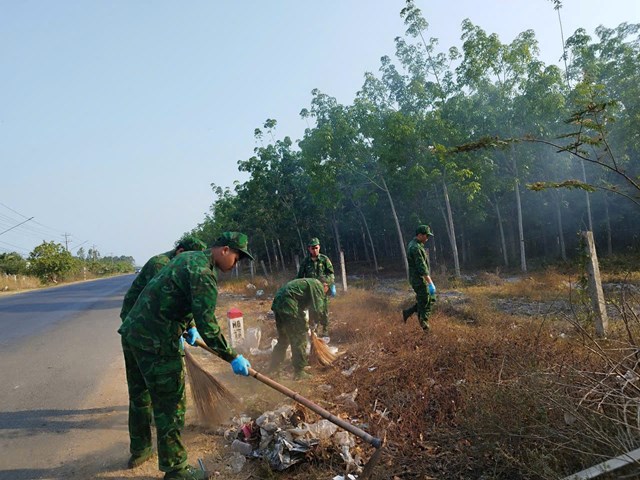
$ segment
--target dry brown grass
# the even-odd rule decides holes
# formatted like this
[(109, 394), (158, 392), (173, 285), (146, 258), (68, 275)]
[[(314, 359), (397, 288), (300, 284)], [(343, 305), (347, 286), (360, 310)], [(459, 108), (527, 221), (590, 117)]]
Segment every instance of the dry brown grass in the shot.
[[(479, 284), (468, 287), (464, 290), (472, 296), (478, 296), (485, 295), (497, 298), (524, 298), (537, 301), (547, 300), (554, 295), (567, 297), (571, 286), (570, 282), (571, 278), (566, 275), (552, 269), (547, 271), (530, 274), (523, 278), (503, 279), (495, 275), (482, 273)], [(577, 281), (577, 275), (573, 280)]]
[(14, 292), (38, 288), (42, 286), (40, 280), (35, 277), (20, 275), (7, 275), (0, 272), (0, 292)]
[[(446, 295), (441, 295), (431, 320), (431, 333), (424, 336), (414, 315), (405, 325), (400, 311), (416, 298), (405, 281), (362, 280), (360, 289), (351, 284), (348, 292), (330, 300), (330, 342), (344, 352), (331, 366), (313, 366), (313, 379), (294, 383), (288, 374), (278, 380), (333, 413), (379, 438), (387, 434), (388, 448), (374, 474), (374, 479), (557, 479), (638, 446), (640, 397), (633, 375), (627, 382), (624, 376), (639, 371), (635, 338), (640, 338), (640, 323), (628, 307), (621, 319), (612, 322), (608, 340), (594, 339), (588, 318), (565, 318), (561, 323), (546, 316), (522, 316), (496, 311), (496, 299), (543, 302), (567, 298), (573, 277), (555, 271), (534, 274), (516, 283), (488, 274), (480, 277), (479, 286), (437, 282), (441, 294), (456, 288), (465, 299), (445, 301)], [(258, 298), (246, 282), (227, 278), (221, 280), (221, 291), (231, 293), (219, 307), (220, 319), (229, 307), (241, 307), (247, 326), (261, 326), (263, 349), (276, 336), (274, 320), (266, 317), (274, 291), (290, 278), (270, 279), (263, 297)], [(323, 480), (343, 472), (344, 464), (336, 447), (323, 443), (306, 462), (281, 473), (255, 467), (256, 478)], [(277, 391), (245, 396), (245, 409), (257, 415), (286, 401)], [(352, 453), (360, 453), (365, 460), (371, 456), (374, 448), (360, 441)], [(262, 372), (268, 364), (269, 355), (251, 358), (252, 366)], [(340, 398), (340, 394), (355, 394), (355, 404)], [(622, 304), (639, 303), (628, 295), (620, 298)], [(349, 376), (342, 374), (357, 364), (356, 370)]]
[[(596, 341), (578, 320), (570, 335), (559, 335), (554, 325), (543, 318), (520, 317), (498, 313), (492, 306), (490, 296), (522, 297), (540, 301), (558, 296), (568, 288), (566, 278), (554, 271), (513, 283), (484, 282), (491, 284), (463, 289), (469, 300), (460, 306), (440, 302), (430, 321), (432, 328), (428, 336), (422, 333), (414, 317), (404, 324), (399, 310), (413, 299), (409, 291), (392, 296), (353, 288), (345, 295), (332, 301), (332, 340), (349, 345), (348, 351), (336, 361), (322, 380), (335, 386), (333, 392), (357, 392), (356, 405), (340, 405), (346, 417), (366, 425), (374, 436), (388, 435), (389, 446), (385, 467), (374, 478), (463, 478), (519, 479), (557, 478), (598, 462), (598, 455), (617, 455), (625, 445), (637, 444), (640, 437), (640, 420), (631, 426), (624, 416), (636, 418), (638, 411), (634, 384), (627, 385), (627, 395), (616, 391), (616, 377), (638, 369), (629, 356), (633, 350), (629, 332), (640, 333), (639, 325), (619, 324), (612, 327), (608, 341)], [(359, 366), (351, 376), (340, 375), (355, 364)], [(325, 401), (336, 402), (334, 394)]]

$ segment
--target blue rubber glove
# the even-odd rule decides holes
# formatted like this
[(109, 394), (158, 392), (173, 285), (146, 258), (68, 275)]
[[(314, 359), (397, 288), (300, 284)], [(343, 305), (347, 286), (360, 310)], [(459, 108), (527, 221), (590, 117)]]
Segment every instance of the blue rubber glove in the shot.
[(195, 346), (197, 338), (198, 339), (202, 339), (196, 327), (192, 327), (187, 330), (186, 335), (186, 340), (190, 345)]
[(247, 376), (249, 375), (249, 368), (251, 368), (250, 364), (242, 355), (238, 355), (231, 363), (232, 368), (234, 373), (238, 375), (242, 375)]
[(330, 293), (332, 297), (335, 297), (336, 295), (336, 289), (335, 284), (331, 284), (330, 289)]
[(428, 286), (428, 293), (431, 295), (435, 295), (436, 291), (436, 288), (434, 284), (432, 283), (431, 282)]

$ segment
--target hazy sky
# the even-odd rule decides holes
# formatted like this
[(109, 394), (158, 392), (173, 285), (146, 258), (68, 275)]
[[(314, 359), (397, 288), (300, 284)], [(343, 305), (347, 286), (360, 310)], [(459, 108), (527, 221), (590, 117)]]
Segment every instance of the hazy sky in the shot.
[[(95, 248), (103, 255), (132, 255), (142, 265), (150, 256), (170, 249), (177, 238), (201, 222), (214, 199), (210, 183), (228, 187), (247, 178), (237, 170), (237, 160), (250, 158), (255, 145), (252, 131), (270, 117), (278, 120), (277, 135), (300, 139), (307, 124), (298, 116), (301, 109), (309, 106), (314, 87), (348, 105), (362, 85), (365, 71), (378, 72), (381, 56), (394, 54), (394, 38), (406, 32), (399, 14), (404, 0), (324, 0), (316, 3), (297, 0), (252, 1), (48, 0), (0, 0), (0, 251), (16, 251), (25, 256), (44, 240), (67, 244), (75, 255), (78, 247)], [(541, 58), (548, 63), (557, 62), (562, 52), (557, 14), (550, 0), (415, 0), (430, 24), (427, 36), (438, 38), (443, 50), (460, 45), (461, 21), (466, 18), (508, 44), (521, 31), (533, 28), (540, 43)], [(640, 23), (639, 0), (564, 0), (561, 12), (565, 38), (582, 26), (592, 35), (599, 24), (614, 28), (622, 22)], [(26, 224), (1, 233), (32, 217)]]

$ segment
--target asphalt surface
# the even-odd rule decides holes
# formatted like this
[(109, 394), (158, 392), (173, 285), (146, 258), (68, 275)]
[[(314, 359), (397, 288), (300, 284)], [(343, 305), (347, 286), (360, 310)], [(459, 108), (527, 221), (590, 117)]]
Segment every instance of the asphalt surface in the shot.
[[(120, 323), (119, 314), (122, 298), (135, 276), (128, 275), (0, 297), (0, 480), (64, 479), (63, 471), (84, 457), (96, 455), (94, 438), (115, 439), (125, 443), (117, 446), (126, 452), (126, 428), (127, 406), (126, 384), (122, 376), (122, 357), (117, 329)], [(113, 446), (115, 440), (104, 443)]]

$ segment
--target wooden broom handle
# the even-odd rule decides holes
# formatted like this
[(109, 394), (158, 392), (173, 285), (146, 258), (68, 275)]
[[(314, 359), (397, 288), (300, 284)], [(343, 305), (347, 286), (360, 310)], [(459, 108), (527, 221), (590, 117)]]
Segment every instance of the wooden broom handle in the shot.
[[(382, 447), (382, 440), (369, 434), (363, 430), (347, 422), (332, 414), (318, 405), (270, 378), (258, 372), (252, 368), (249, 368), (249, 375), (261, 382), (285, 395), (313, 411), (325, 419), (355, 435), (376, 448)], [(204, 349), (217, 356), (217, 353), (207, 345), (202, 339), (198, 338), (195, 345)]]

